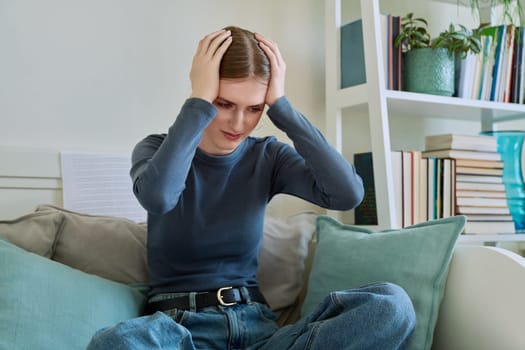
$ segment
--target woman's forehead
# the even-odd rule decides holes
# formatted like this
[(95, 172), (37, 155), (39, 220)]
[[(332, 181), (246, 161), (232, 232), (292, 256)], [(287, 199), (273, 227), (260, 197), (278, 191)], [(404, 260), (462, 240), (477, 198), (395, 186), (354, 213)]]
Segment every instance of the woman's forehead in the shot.
[(250, 78), (248, 79), (239, 79), (231, 80), (221, 79), (219, 85), (219, 95), (218, 97), (229, 101), (239, 105), (249, 105), (247, 106), (264, 104), (268, 85), (260, 79)]

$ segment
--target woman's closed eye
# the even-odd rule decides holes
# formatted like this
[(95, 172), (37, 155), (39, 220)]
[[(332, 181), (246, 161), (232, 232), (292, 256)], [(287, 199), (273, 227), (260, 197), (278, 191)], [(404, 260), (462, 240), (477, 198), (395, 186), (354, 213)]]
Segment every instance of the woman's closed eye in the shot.
[(234, 105), (228, 101), (216, 100), (215, 103), (218, 107), (225, 109), (230, 109), (234, 107)]
[[(225, 109), (231, 109), (238, 108), (236, 104), (226, 100), (220, 99), (216, 99), (214, 103), (218, 108)], [(245, 109), (250, 113), (258, 113), (262, 112), (264, 108), (264, 104), (260, 104), (262, 105), (257, 105), (249, 106)]]
[(256, 113), (261, 113), (259, 112), (263, 111), (264, 106), (258, 105), (256, 106), (251, 106), (248, 108), (249, 112)]

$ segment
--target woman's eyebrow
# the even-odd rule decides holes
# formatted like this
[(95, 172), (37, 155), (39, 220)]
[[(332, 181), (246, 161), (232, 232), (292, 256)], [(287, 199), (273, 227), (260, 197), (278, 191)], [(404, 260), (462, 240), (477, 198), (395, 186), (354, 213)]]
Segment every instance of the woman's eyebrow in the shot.
[(226, 99), (221, 97), (217, 97), (216, 100), (217, 101), (223, 102), (226, 103), (235, 104), (235, 103)]
[[(225, 98), (221, 97), (217, 97), (216, 100), (217, 101), (224, 103), (232, 104), (233, 105), (237, 105), (236, 103)], [(265, 104), (265, 102), (260, 102), (262, 103), (252, 105), (248, 107), (254, 107), (263, 108)]]

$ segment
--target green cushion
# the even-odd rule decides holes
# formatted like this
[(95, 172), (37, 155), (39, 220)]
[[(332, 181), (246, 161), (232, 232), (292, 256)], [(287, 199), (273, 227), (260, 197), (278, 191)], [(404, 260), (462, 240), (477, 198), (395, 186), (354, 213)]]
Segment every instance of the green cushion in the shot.
[(449, 265), (457, 238), (463, 229), (466, 219), (463, 215), (427, 222), (398, 230), (390, 230), (377, 232), (361, 227), (345, 225), (327, 216), (320, 216), (317, 220), (318, 242), (309, 282), (307, 293), (302, 309), (302, 315), (311, 312), (322, 299), (332, 291), (349, 289), (380, 281), (388, 281), (402, 286), (412, 300), (416, 313), (416, 328), (409, 348), (420, 350), (430, 349), (440, 304), (443, 296)]
[(82, 272), (26, 251), (0, 239), (0, 350), (58, 349), (84, 349), (96, 330), (139, 315), (144, 304), (145, 297), (138, 289)]

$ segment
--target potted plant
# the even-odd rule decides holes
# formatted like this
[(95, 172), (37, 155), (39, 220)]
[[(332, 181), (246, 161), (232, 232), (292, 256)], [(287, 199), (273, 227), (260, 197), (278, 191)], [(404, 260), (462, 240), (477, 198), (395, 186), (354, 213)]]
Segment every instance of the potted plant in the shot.
[(428, 31), (428, 22), (423, 18), (415, 18), (412, 12), (402, 18), (402, 27), (395, 41), (396, 48), (400, 46), (404, 55), (404, 90), (409, 91), (448, 96), (453, 96), (455, 89), (455, 57), (464, 58), (469, 52), (478, 53), (481, 49), (480, 30), (470, 31), (463, 25), (456, 26), (451, 23), (448, 29), (440, 33), (436, 38), (432, 39)]

